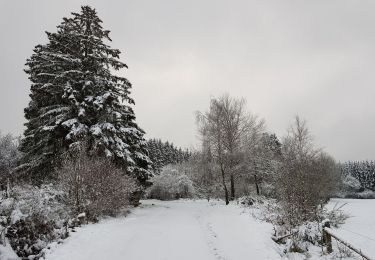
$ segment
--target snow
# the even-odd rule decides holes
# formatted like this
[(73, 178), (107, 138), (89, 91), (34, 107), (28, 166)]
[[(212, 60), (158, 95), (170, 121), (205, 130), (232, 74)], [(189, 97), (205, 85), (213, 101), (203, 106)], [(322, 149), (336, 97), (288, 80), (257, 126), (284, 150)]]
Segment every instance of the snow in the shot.
[(79, 214), (78, 213), (77, 218), (82, 218), (86, 217), (86, 213), (84, 212)]
[(84, 226), (66, 240), (63, 244), (53, 247), (46, 255), (46, 260), (66, 260), (70, 259), (81, 260), (88, 259), (92, 260), (101, 259), (164, 260), (212, 260), (216, 259), (225, 260), (258, 259), (282, 259), (277, 252), (277, 245), (271, 240), (272, 228), (271, 224), (258, 222), (237, 205), (230, 205), (226, 206), (220, 201), (209, 202), (201, 200), (195, 201), (184, 200), (163, 202), (155, 200), (142, 201), (142, 205), (126, 217), (104, 220), (97, 224)]
[(341, 225), (338, 229), (334, 229), (335, 234), (355, 247), (362, 250), (366, 254), (373, 257), (375, 260), (375, 199), (332, 199), (329, 204), (327, 208), (333, 208), (338, 202), (340, 206), (341, 204), (347, 203), (342, 209), (349, 217), (342, 226)]
[(1, 244), (0, 245), (0, 259), (3, 260), (18, 260), (20, 259), (12, 249), (9, 243), (5, 243), (7, 244), (5, 246)]
[(10, 217), (11, 221), (11, 224), (13, 224), (22, 219), (28, 216), (24, 214), (23, 214), (20, 209), (17, 209), (13, 210)]
[[(225, 260), (260, 259), (306, 259), (307, 255), (295, 253), (284, 255), (280, 246), (274, 243), (271, 239), (273, 232), (271, 224), (254, 220), (248, 210), (233, 204), (226, 206), (220, 201), (186, 200), (170, 201), (144, 200), (139, 208), (134, 209), (132, 213), (126, 217), (112, 218), (104, 220), (97, 224), (88, 225), (80, 228), (61, 244), (55, 243), (46, 253), (46, 260), (66, 260), (70, 259), (83, 260), (90, 259), (94, 260), (99, 259), (164, 260), (212, 260), (216, 259)], [(365, 254), (375, 258), (375, 200), (337, 199), (332, 199), (327, 207), (334, 208), (337, 203), (341, 204), (346, 203), (342, 210), (351, 216), (338, 229), (332, 228), (335, 234), (355, 247), (361, 249)], [(322, 256), (320, 247), (312, 247), (308, 254), (311, 260), (326, 259), (333, 259), (337, 252), (337, 246), (333, 238), (334, 256)], [(353, 252), (353, 256), (345, 259), (361, 259)]]

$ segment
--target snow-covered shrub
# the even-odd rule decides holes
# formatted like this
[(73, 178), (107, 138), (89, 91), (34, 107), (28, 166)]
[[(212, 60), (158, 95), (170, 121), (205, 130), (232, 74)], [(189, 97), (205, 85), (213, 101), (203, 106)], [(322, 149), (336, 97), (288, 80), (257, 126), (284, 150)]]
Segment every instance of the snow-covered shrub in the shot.
[(12, 136), (11, 134), (3, 135), (2, 136), (0, 132), (0, 190), (7, 190), (10, 181), (14, 179), (12, 175), (12, 170), (16, 165), (21, 156), (21, 154), (18, 149), (19, 139)]
[(71, 216), (71, 212), (65, 203), (65, 194), (56, 186), (51, 184), (38, 187), (28, 185), (22, 186), (14, 186), (9, 197), (0, 199), (0, 209), (1, 227), (5, 230), (7, 239), (14, 250), (21, 257), (25, 257), (32, 256), (37, 259), (41, 254), (41, 250), (50, 242), (67, 237), (67, 229), (66, 224)]
[(59, 178), (63, 189), (66, 193), (68, 197), (67, 203), (71, 206), (76, 214), (85, 212), (89, 220), (95, 220), (99, 217), (105, 215), (113, 215), (117, 213), (124, 207), (129, 205), (129, 201), (132, 193), (137, 191), (138, 187), (135, 179), (126, 175), (123, 170), (120, 169), (107, 159), (104, 158), (92, 157), (80, 152), (77, 157), (66, 161), (63, 166), (58, 172)]
[(31, 255), (37, 256), (41, 251), (49, 243), (60, 238), (60, 234), (54, 231), (56, 226), (54, 220), (49, 220), (43, 215), (34, 214), (25, 218), (21, 219), (17, 221), (8, 228), (7, 232), (7, 236), (13, 249), (17, 252), (18, 256), (23, 257), (27, 257)]
[(350, 198), (365, 199), (375, 199), (375, 191), (369, 190), (365, 189), (367, 190), (365, 190), (361, 192), (355, 193), (357, 194), (347, 195), (346, 198), (349, 198), (350, 195)]
[(320, 208), (317, 212), (315, 220), (311, 221), (307, 220), (297, 225), (290, 225), (290, 221), (285, 221), (284, 216), (282, 212), (283, 208), (280, 201), (262, 196), (247, 196), (239, 199), (239, 202), (254, 218), (271, 223), (274, 230), (272, 239), (276, 242), (279, 243), (286, 256), (291, 256), (294, 260), (293, 256), (300, 253), (305, 254), (313, 249), (316, 251), (321, 251), (322, 241), (322, 224), (324, 219), (329, 219), (332, 227), (337, 227), (343, 224), (348, 217), (342, 209), (345, 205), (336, 205), (330, 209), (328, 207)]
[(375, 199), (375, 191), (368, 189), (363, 188), (359, 180), (353, 176), (349, 174), (346, 174), (342, 176), (342, 184), (341, 188), (337, 194), (337, 197), (347, 198), (362, 199)]
[(153, 185), (149, 188), (148, 193), (148, 197), (156, 199), (165, 200), (177, 199), (182, 198), (190, 198), (194, 197), (195, 193), (195, 189), (194, 188), (193, 183), (188, 176), (183, 173), (178, 171), (171, 166), (164, 168), (160, 174), (152, 178)]
[(239, 199), (239, 203), (246, 208), (250, 209), (250, 212), (253, 217), (262, 221), (265, 221), (273, 224), (274, 226), (282, 224), (282, 220), (280, 214), (280, 206), (275, 199), (263, 196), (252, 195), (254, 196), (246, 196)]
[(357, 194), (362, 190), (363, 190), (360, 183), (358, 179), (349, 174), (343, 174), (341, 175), (340, 184), (341, 184), (339, 189), (336, 195), (336, 197), (345, 198), (357, 198)]
[(345, 213), (342, 209), (345, 207), (346, 203), (342, 204), (336, 203), (333, 207), (332, 209), (323, 208), (320, 212), (319, 217), (320, 215), (320, 220), (324, 221), (325, 220), (329, 220), (331, 227), (335, 227), (336, 228), (345, 223), (345, 220), (349, 218), (349, 215)]
[(351, 175), (349, 174), (348, 174), (343, 177), (343, 188), (344, 190), (349, 192), (354, 191), (359, 191), (361, 189), (361, 185), (360, 181)]
[(35, 215), (39, 215), (46, 216), (46, 218), (55, 220), (58, 226), (61, 226), (65, 220), (71, 216), (71, 212), (70, 208), (66, 206), (66, 198), (65, 194), (60, 187), (51, 184), (47, 184), (40, 187), (28, 185), (12, 187), (11, 198), (5, 198), (1, 200), (0, 213), (1, 215), (10, 216), (10, 223), (15, 223), (16, 221), (28, 216)]
[(322, 229), (320, 223), (316, 222), (312, 222), (308, 221), (292, 229), (285, 225), (281, 225), (275, 226), (276, 237), (282, 238), (278, 242), (284, 245), (284, 252), (287, 254), (292, 252), (297, 253), (303, 253), (308, 252), (311, 246), (320, 246), (322, 239)]
[(281, 237), (286, 236), (285, 239), (279, 240), (286, 245), (284, 249), (285, 253), (296, 252), (301, 253), (305, 253), (311, 250), (312, 247), (321, 247), (323, 239), (323, 230), (322, 223), (328, 218), (332, 227), (338, 227), (343, 224), (348, 217), (342, 210), (345, 204), (341, 205), (336, 204), (333, 208), (329, 210), (325, 208), (320, 209), (317, 213), (316, 219), (313, 221), (306, 221), (297, 226), (291, 226), (287, 221), (286, 223), (280, 222), (275, 225), (275, 229), (276, 237)]

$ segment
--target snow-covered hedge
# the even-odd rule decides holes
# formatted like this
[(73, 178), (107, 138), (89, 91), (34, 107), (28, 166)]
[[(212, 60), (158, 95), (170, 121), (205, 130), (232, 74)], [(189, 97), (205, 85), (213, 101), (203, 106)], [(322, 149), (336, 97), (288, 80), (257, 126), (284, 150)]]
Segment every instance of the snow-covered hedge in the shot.
[(148, 197), (151, 198), (163, 200), (167, 200), (183, 198), (191, 198), (195, 196), (195, 189), (192, 182), (187, 175), (176, 170), (173, 166), (168, 166), (163, 168), (162, 172), (158, 175), (152, 178), (153, 185), (149, 189), (147, 193)]

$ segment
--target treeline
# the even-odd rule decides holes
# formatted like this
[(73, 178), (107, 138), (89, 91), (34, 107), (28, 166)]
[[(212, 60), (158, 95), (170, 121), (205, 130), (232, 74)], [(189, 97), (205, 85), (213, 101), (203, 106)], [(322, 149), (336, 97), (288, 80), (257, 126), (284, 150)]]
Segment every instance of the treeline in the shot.
[(369, 161), (365, 160), (367, 161), (350, 161), (342, 163), (339, 164), (340, 169), (341, 173), (344, 178), (348, 176), (354, 177), (359, 183), (361, 190), (359, 191), (362, 191), (366, 189), (370, 190), (375, 191), (375, 162), (373, 161)]
[(161, 169), (165, 166), (169, 164), (175, 164), (185, 162), (188, 160), (192, 153), (187, 149), (184, 150), (180, 147), (176, 147), (173, 143), (167, 142), (169, 141), (164, 142), (160, 139), (151, 139), (147, 141), (147, 145), (148, 155), (152, 162), (152, 168), (155, 174), (160, 173)]

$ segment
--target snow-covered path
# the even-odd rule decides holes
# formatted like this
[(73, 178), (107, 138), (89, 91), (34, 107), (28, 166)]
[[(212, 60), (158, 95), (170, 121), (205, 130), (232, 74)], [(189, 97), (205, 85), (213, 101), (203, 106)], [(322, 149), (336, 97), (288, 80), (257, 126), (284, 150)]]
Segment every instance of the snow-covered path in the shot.
[(62, 244), (47, 254), (46, 260), (98, 260), (109, 259), (144, 260), (213, 260), (272, 259), (282, 259), (276, 252), (276, 247), (270, 237), (272, 230), (271, 226), (266, 223), (259, 223), (248, 214), (242, 214), (242, 210), (236, 205), (225, 206), (221, 202), (193, 201), (175, 201), (165, 202), (150, 200), (142, 202), (142, 206), (134, 210), (128, 217), (105, 220), (98, 224), (85, 226), (75, 233)]

